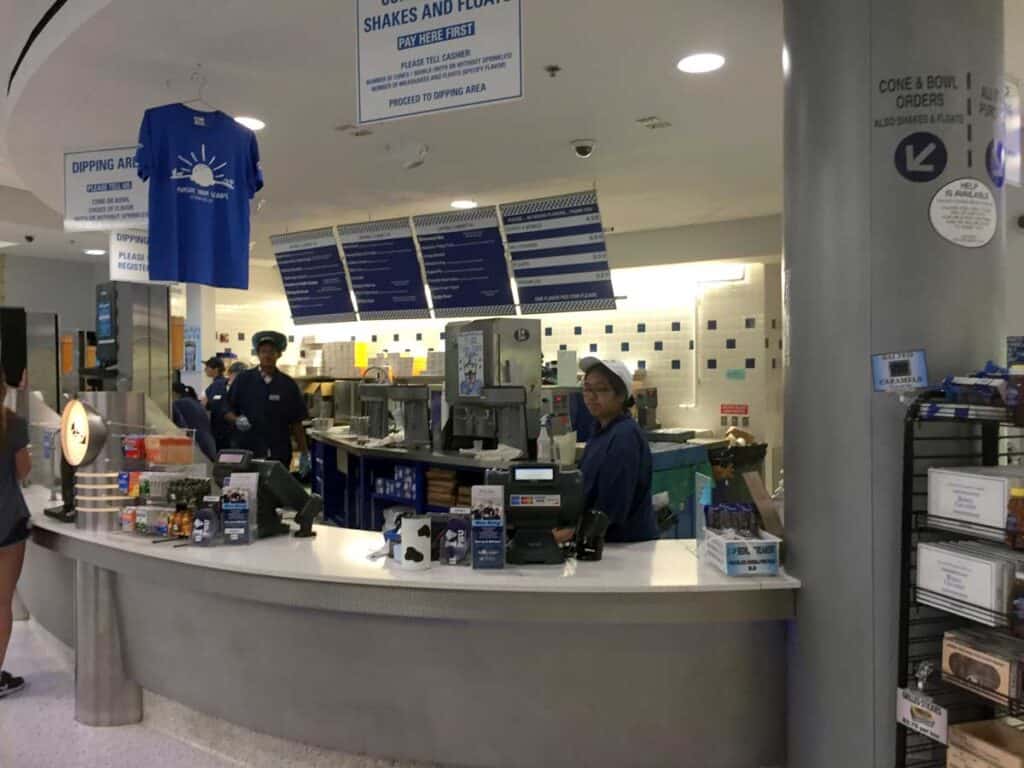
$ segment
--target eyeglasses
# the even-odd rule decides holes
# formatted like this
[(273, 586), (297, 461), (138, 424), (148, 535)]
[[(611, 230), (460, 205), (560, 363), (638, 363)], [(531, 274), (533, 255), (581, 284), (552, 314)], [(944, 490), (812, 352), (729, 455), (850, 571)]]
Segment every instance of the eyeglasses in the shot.
[(606, 387), (595, 387), (583, 386), (583, 392), (584, 396), (606, 397), (613, 393), (613, 389)]

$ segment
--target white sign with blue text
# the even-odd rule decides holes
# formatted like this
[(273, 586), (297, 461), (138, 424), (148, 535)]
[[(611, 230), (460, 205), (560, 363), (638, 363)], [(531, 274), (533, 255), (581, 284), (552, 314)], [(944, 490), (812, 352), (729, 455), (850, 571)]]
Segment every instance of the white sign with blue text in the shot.
[(136, 148), (131, 146), (66, 153), (64, 165), (65, 198), (64, 231), (97, 231), (124, 228), (144, 229), (148, 227), (148, 185), (137, 177)]
[(521, 29), (521, 0), (357, 0), (358, 91), (358, 121), (364, 124), (453, 109), (476, 106), (521, 98), (523, 93)]
[(925, 350), (872, 355), (872, 367), (874, 387), (874, 392), (897, 392), (928, 387), (928, 377)]
[(113, 230), (110, 234), (109, 257), (110, 281), (149, 283), (149, 243), (148, 232), (141, 230)]

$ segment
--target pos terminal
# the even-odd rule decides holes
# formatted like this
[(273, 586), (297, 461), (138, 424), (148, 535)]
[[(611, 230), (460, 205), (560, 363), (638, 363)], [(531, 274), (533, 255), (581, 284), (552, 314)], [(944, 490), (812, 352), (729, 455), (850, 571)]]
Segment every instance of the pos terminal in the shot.
[(553, 464), (524, 464), (513, 464), (508, 470), (490, 470), (487, 474), (487, 484), (504, 486), (506, 518), (511, 537), (507, 551), (507, 562), (511, 564), (559, 564), (565, 561), (565, 554), (554, 538), (553, 529), (575, 527), (582, 513), (584, 497), (581, 473), (577, 470), (561, 470)]
[(311, 526), (323, 510), (323, 501), (319, 495), (309, 493), (278, 461), (253, 459), (252, 451), (230, 449), (219, 452), (213, 471), (215, 482), (223, 487), (225, 478), (234, 472), (259, 474), (257, 526), (257, 537), (261, 538), (288, 533), (290, 529), (282, 520), (277, 510), (278, 506), (296, 509), (296, 523), (300, 526), (294, 536), (302, 538), (316, 536)]

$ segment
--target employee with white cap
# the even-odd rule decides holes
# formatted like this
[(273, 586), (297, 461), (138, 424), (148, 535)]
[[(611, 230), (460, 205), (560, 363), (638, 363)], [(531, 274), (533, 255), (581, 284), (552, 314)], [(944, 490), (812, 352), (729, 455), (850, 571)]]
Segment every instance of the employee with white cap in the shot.
[(631, 394), (632, 376), (627, 366), (621, 361), (586, 357), (579, 364), (584, 373), (583, 394), (586, 407), (599, 424), (587, 443), (581, 463), (586, 508), (604, 512), (611, 519), (605, 539), (612, 542), (632, 542), (658, 539), (659, 532), (652, 504), (652, 457), (645, 434), (631, 416), (629, 410), (634, 402)]
[(310, 468), (310, 458), (302, 422), (308, 415), (304, 399), (295, 381), (277, 368), (277, 362), (287, 345), (287, 338), (277, 331), (261, 331), (253, 336), (253, 347), (259, 359), (259, 366), (239, 373), (228, 390), (228, 408), (224, 419), (238, 431), (238, 447), (253, 451), (256, 458), (277, 460), (289, 468), (292, 458), (292, 437), (300, 450), (300, 473), (307, 474)]

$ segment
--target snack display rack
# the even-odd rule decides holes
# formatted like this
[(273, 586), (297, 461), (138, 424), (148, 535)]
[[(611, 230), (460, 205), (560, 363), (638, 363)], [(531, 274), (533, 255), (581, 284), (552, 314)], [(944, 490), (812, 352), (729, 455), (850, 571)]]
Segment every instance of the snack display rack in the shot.
[[(950, 530), (950, 521), (928, 515), (928, 469), (934, 467), (993, 466), (1017, 462), (1024, 457), (1024, 429), (1009, 422), (1005, 410), (986, 408), (984, 419), (977, 418), (978, 409), (942, 402), (943, 392), (929, 391), (919, 396), (909, 408), (905, 419), (902, 494), (901, 565), (899, 594), (898, 687), (918, 690), (948, 711), (949, 725), (1024, 713), (1024, 701), (998, 696), (964, 679), (940, 673), (944, 632), (965, 627), (976, 627), (992, 633), (1007, 633), (1013, 624), (1013, 616), (959, 601), (916, 587), (916, 547), (922, 542), (977, 540), (991, 544), (993, 538), (1002, 538), (1003, 531), (979, 525), (966, 525), (956, 520), (959, 530)], [(895, 763), (898, 768), (945, 768), (946, 746), (898, 724)], [(924, 679), (924, 688), (919, 690), (918, 679)]]

